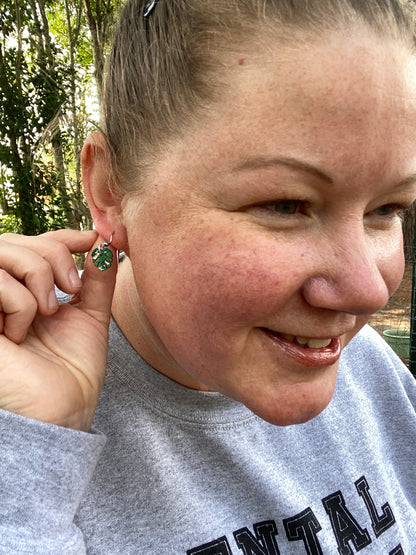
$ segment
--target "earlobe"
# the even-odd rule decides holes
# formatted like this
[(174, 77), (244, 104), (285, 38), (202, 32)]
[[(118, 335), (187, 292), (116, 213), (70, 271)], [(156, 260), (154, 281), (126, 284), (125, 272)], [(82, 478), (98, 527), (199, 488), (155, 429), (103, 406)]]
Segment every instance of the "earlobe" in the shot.
[(127, 250), (127, 236), (126, 231), (120, 220), (121, 198), (115, 194), (114, 180), (110, 160), (109, 150), (105, 136), (101, 133), (94, 133), (87, 138), (82, 151), (81, 158), (84, 191), (95, 226), (100, 235), (106, 240), (113, 234), (113, 246), (120, 250)]

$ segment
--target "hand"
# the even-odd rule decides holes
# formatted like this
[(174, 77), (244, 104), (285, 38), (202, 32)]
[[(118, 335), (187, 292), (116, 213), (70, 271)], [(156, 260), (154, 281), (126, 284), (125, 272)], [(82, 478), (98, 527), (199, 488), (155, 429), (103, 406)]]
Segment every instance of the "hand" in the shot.
[[(79, 232), (70, 229), (47, 233), (38, 237), (28, 237), (10, 234), (0, 235), (0, 408), (34, 419), (85, 431), (89, 430), (105, 376), (109, 320), (117, 266), (116, 259), (110, 269), (102, 272), (96, 268), (88, 255), (81, 281), (71, 254), (87, 252), (104, 241), (94, 232)], [(71, 303), (58, 305), (54, 288), (54, 283), (63, 291), (74, 295)]]

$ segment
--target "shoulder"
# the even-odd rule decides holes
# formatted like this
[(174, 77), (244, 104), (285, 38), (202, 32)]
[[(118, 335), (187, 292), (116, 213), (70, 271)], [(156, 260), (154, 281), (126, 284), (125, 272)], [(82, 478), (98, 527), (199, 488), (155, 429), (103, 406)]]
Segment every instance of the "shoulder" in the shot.
[(351, 364), (360, 361), (365, 361), (366, 365), (371, 366), (375, 365), (378, 366), (399, 368), (399, 371), (406, 368), (405, 366), (383, 338), (371, 326), (367, 325), (361, 329), (345, 348), (342, 355), (342, 361)]
[(383, 398), (385, 402), (390, 396), (396, 405), (400, 397), (406, 404), (410, 403), (414, 410), (416, 406), (416, 381), (408, 369), (383, 338), (373, 329), (367, 325), (355, 336), (344, 350), (341, 357), (339, 372), (339, 379), (345, 389), (357, 388), (366, 393), (366, 397), (377, 398)]

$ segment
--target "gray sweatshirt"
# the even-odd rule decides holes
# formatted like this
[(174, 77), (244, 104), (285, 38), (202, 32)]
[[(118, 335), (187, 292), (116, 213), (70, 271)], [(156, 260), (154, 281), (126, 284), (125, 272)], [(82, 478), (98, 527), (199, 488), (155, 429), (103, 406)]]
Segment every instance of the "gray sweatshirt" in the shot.
[(254, 555), (341, 554), (414, 555), (416, 551), (416, 471), (415, 450), (416, 428), (416, 382), (382, 339), (366, 326), (342, 353), (335, 396), (328, 407), (315, 419), (299, 426), (277, 427), (264, 422), (241, 405), (217, 393), (204, 393), (186, 389), (153, 370), (138, 356), (113, 321), (110, 331), (108, 374), (91, 433), (84, 433), (45, 424), (0, 411), (0, 554), (27, 554), (173, 555)]

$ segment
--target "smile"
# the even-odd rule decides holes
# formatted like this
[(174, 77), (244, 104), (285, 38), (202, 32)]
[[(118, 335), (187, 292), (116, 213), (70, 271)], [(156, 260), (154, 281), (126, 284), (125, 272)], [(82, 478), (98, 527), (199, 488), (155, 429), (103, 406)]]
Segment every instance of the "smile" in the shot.
[(283, 334), (278, 334), (284, 339), (292, 343), (296, 343), (298, 345), (303, 347), (307, 347), (313, 349), (318, 349), (327, 347), (332, 343), (332, 338), (323, 339), (319, 339), (300, 337), (281, 333)]
[(337, 362), (341, 353), (341, 341), (339, 337), (327, 338), (310, 338), (283, 333), (276, 332), (267, 328), (261, 328), (267, 337), (272, 340), (272, 344), (287, 356), (295, 360), (302, 365), (310, 367), (320, 367), (329, 366)]

